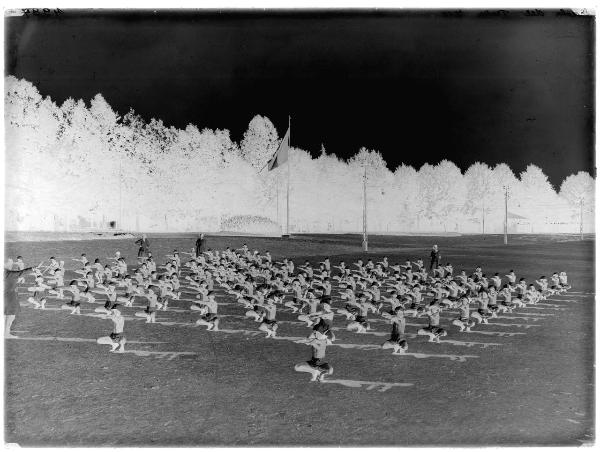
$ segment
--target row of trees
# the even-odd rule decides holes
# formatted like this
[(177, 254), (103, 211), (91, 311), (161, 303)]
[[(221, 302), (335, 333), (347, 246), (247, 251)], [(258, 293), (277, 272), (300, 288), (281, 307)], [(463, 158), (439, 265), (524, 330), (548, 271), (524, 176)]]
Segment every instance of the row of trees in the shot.
[[(86, 105), (83, 100), (68, 99), (59, 107), (48, 97), (43, 97), (31, 83), (10, 76), (5, 78), (7, 215), (7, 227), (13, 229), (64, 229), (74, 226), (100, 226), (113, 219), (126, 229), (149, 230), (218, 230), (225, 219), (262, 216), (272, 221), (260, 224), (285, 224), (285, 186), (287, 178), (287, 165), (270, 172), (263, 168), (278, 146), (279, 134), (269, 119), (262, 116), (254, 117), (239, 144), (232, 140), (228, 130), (202, 130), (191, 124), (184, 129), (165, 126), (161, 120), (145, 121), (132, 110), (120, 117), (99, 93)], [(517, 177), (505, 163), (492, 167), (478, 161), (464, 172), (448, 160), (415, 168), (403, 164), (391, 171), (379, 152), (363, 148), (346, 162), (322, 149), (317, 159), (302, 149), (292, 148), (290, 152), (291, 176), (290, 209), (291, 231), (358, 231), (362, 227), (363, 175), (367, 170), (367, 199), (370, 229), (381, 231), (434, 231), (499, 232), (504, 220), (505, 187), (509, 194), (509, 209), (514, 215), (539, 227), (553, 223), (577, 224), (582, 212), (590, 225), (594, 207), (594, 179), (584, 171), (566, 178), (557, 193), (540, 168), (532, 164)]]

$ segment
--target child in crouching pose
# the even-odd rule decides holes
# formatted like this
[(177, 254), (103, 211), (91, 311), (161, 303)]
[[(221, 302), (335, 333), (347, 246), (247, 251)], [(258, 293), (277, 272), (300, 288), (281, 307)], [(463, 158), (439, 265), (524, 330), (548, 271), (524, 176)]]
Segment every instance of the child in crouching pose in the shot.
[(108, 336), (102, 337), (97, 339), (97, 344), (105, 344), (111, 346), (111, 352), (123, 353), (126, 340), (123, 333), (124, 329), (124, 319), (118, 308), (119, 304), (114, 304), (107, 314), (106, 318), (110, 319), (114, 324), (112, 333)]
[(539, 302), (542, 298), (541, 292), (540, 292), (535, 288), (534, 284), (530, 284), (524, 295), (523, 301), (527, 304), (529, 303), (531, 304), (535, 304)]
[(465, 331), (470, 332), (470, 328), (474, 326), (475, 322), (470, 319), (470, 314), (469, 299), (463, 295), (459, 301), (459, 311), (460, 317), (452, 322), (453, 325), (459, 326), (461, 332)]
[(265, 332), (267, 338), (271, 337), (275, 337), (278, 327), (277, 321), (275, 320), (276, 314), (276, 306), (274, 302), (274, 297), (270, 295), (266, 300), (266, 304), (262, 306), (263, 313), (261, 325), (259, 326), (259, 330)]
[(314, 324), (310, 316), (315, 314), (319, 305), (319, 299), (316, 298), (312, 290), (310, 288), (307, 292), (307, 296), (301, 300), (303, 304), (300, 310), (301, 313), (306, 306), (308, 309), (308, 314), (301, 314), (297, 317), (299, 321), (306, 322), (309, 327)]
[(105, 293), (107, 300), (103, 307), (97, 308), (96, 307), (95, 312), (100, 313), (109, 314), (113, 305), (115, 305), (117, 302), (116, 284), (111, 281), (105, 289)]
[(143, 295), (147, 298), (148, 302), (146, 309), (143, 311), (136, 312), (134, 316), (146, 318), (146, 323), (156, 323), (156, 311), (161, 307), (158, 301), (157, 295), (155, 291), (155, 286), (150, 286), (147, 293)]
[(477, 300), (478, 304), (478, 308), (477, 312), (473, 313), (472, 316), (478, 323), (488, 324), (488, 318), (491, 317), (491, 313), (488, 307), (489, 305), (489, 297), (488, 290), (481, 286), (478, 296)]
[(322, 325), (324, 322), (328, 330), (331, 328), (331, 323), (333, 320), (334, 314), (331, 308), (330, 302), (326, 299), (321, 299), (321, 302), (318, 307), (316, 311), (312, 314), (310, 314), (310, 319), (312, 322), (311, 326), (321, 323)]
[(70, 302), (62, 305), (60, 309), (67, 310), (71, 310), (70, 314), (75, 314), (80, 315), (80, 305), (81, 293), (76, 280), (72, 280), (70, 283), (69, 288), (65, 288), (64, 291), (70, 291), (72, 294)]
[(33, 293), (32, 296), (28, 297), (27, 301), (34, 305), (34, 309), (45, 309), (45, 305), (47, 300), (44, 294), (46, 290), (51, 289), (51, 287), (45, 284), (44, 280), (42, 275), (38, 273), (35, 279), (35, 285), (27, 289), (28, 291)]
[(58, 268), (54, 270), (52, 277), (49, 278), (47, 282), (50, 286), (49, 293), (55, 295), (60, 299), (64, 298), (63, 290), (67, 287), (64, 286), (64, 270)]
[(327, 363), (322, 361), (325, 357), (326, 349), (327, 345), (332, 343), (328, 337), (329, 330), (320, 324), (314, 326), (313, 332), (303, 342), (312, 347), (312, 356), (310, 360), (305, 363), (300, 363), (295, 366), (296, 371), (308, 372), (311, 373), (312, 377), (310, 381), (323, 381), (326, 375), (331, 375), (333, 372), (333, 367)]
[(496, 286), (490, 286), (488, 290), (488, 308), (491, 314), (491, 318), (496, 318), (499, 310), (499, 307), (497, 303), (497, 297), (498, 293), (495, 287)]
[(400, 354), (405, 353), (408, 348), (408, 344), (405, 337), (405, 330), (406, 322), (404, 317), (404, 313), (401, 307), (397, 307), (390, 313), (382, 313), (383, 317), (388, 319), (392, 325), (391, 338), (382, 345), (382, 349), (394, 348), (393, 354)]
[(367, 317), (369, 310), (375, 313), (376, 307), (372, 303), (368, 302), (365, 295), (361, 294), (357, 304), (357, 307), (355, 312), (354, 319), (348, 323), (347, 328), (348, 331), (355, 331), (358, 333), (364, 333), (369, 330), (371, 330)]
[(197, 325), (203, 325), (207, 326), (207, 330), (212, 331), (219, 331), (219, 319), (217, 315), (218, 305), (215, 299), (215, 297), (212, 291), (210, 291), (207, 296), (207, 300), (196, 302), (199, 304), (203, 305), (200, 311), (201, 316), (196, 322)]
[(417, 333), (419, 335), (427, 335), (430, 337), (429, 342), (440, 342), (439, 338), (447, 335), (447, 333), (444, 329), (439, 326), (440, 314), (440, 308), (439, 303), (434, 300), (430, 303), (425, 312), (429, 320), (429, 326), (418, 330)]
[(568, 278), (566, 272), (562, 271), (561, 271), (559, 275), (559, 284), (562, 292), (565, 292), (571, 288), (571, 287), (568, 283)]
[(512, 302), (512, 297), (511, 292), (509, 287), (506, 283), (498, 294), (498, 295), (503, 295), (504, 299), (502, 302), (502, 306), (506, 309), (504, 310), (508, 311), (510, 314), (515, 307), (516, 307), (515, 303)]

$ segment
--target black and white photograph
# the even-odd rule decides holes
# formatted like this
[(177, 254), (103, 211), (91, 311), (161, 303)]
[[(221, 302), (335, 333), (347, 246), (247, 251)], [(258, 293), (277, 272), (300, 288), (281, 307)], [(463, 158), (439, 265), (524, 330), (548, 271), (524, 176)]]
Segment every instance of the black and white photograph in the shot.
[(13, 447), (440, 447), (591, 446), (595, 444), (595, 10), (567, 8), (470, 8), (456, 9), (358, 8), (178, 8), (165, 4), (163, 9), (4, 8), (4, 444)]

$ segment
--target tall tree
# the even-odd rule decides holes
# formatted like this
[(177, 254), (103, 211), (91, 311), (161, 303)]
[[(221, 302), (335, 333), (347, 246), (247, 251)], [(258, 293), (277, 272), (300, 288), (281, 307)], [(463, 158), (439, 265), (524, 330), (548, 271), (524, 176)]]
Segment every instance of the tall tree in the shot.
[[(552, 215), (557, 199), (557, 195), (553, 187), (548, 178), (538, 166), (531, 164), (518, 176), (520, 177), (522, 194), (519, 201), (520, 206), (530, 213), (530, 216), (535, 218), (538, 223), (548, 223)], [(536, 214), (532, 215), (535, 210)]]
[(395, 169), (394, 176), (395, 181), (394, 185), (396, 195), (395, 197), (396, 223), (399, 231), (406, 228), (410, 230), (416, 226), (416, 217), (419, 210), (419, 176), (417, 170), (409, 165), (402, 164)]
[(435, 227), (436, 222), (446, 231), (451, 223), (456, 230), (465, 201), (466, 188), (463, 176), (459, 168), (453, 163), (447, 160), (442, 160), (439, 164), (432, 166), (428, 164), (423, 165), (419, 171), (419, 202), (421, 206), (420, 212), (422, 217), (429, 222), (430, 227)]
[(240, 145), (241, 153), (244, 159), (250, 163), (254, 167), (258, 170), (262, 169), (277, 150), (279, 143), (277, 131), (271, 121), (266, 117), (256, 115), (250, 122), (247, 130)]
[(479, 213), (479, 218), (481, 219), (482, 233), (485, 233), (485, 229), (486, 213), (491, 212), (491, 196), (494, 190), (493, 172), (486, 163), (476, 162), (468, 168), (464, 175), (464, 179), (466, 184), (466, 197), (465, 210), (470, 214)]
[(567, 177), (560, 186), (559, 196), (567, 200), (574, 210), (578, 210), (582, 209), (584, 213), (593, 213), (595, 204), (595, 180), (589, 173), (582, 171)]
[[(391, 219), (392, 215), (390, 211), (385, 208), (386, 201), (385, 188), (391, 184), (393, 180), (393, 175), (388, 169), (385, 161), (379, 151), (369, 149), (362, 147), (348, 162), (348, 167), (350, 171), (350, 180), (354, 181), (352, 193), (356, 193), (355, 190), (359, 189), (360, 196), (355, 195), (355, 203), (362, 208), (363, 206), (364, 191), (366, 191), (367, 215), (367, 226), (369, 230), (383, 230)], [(366, 173), (366, 186), (363, 188), (363, 179)]]

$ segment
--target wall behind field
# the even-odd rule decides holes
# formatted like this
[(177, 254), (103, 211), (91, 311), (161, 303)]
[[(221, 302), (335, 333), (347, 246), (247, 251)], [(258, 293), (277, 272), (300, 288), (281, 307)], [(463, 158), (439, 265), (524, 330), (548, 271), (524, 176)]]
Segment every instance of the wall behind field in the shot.
[[(112, 220), (120, 230), (157, 232), (221, 231), (277, 234), (285, 230), (288, 163), (271, 171), (264, 168), (277, 149), (280, 141), (279, 134), (269, 119), (258, 115), (251, 121), (241, 143), (232, 141), (228, 130), (201, 129), (191, 123), (184, 129), (169, 127), (157, 118), (145, 123), (133, 110), (121, 117), (99, 94), (89, 101), (68, 99), (60, 106), (40, 94), (31, 82), (5, 77), (6, 197), (5, 214), (7, 230), (65, 231), (107, 228)], [(585, 171), (567, 177), (559, 187), (553, 187), (540, 167), (532, 164), (518, 176), (504, 163), (492, 167), (477, 161), (464, 173), (449, 160), (424, 165), (418, 169), (403, 164), (391, 171), (379, 151), (362, 148), (350, 159), (344, 162), (322, 148), (317, 159), (303, 149), (291, 148), (290, 153), (290, 232), (360, 232), (363, 227), (363, 181), (366, 173), (367, 225), (370, 232), (433, 232), (502, 233), (507, 210), (509, 233), (578, 233), (582, 218), (584, 232), (594, 232), (594, 179)]]

